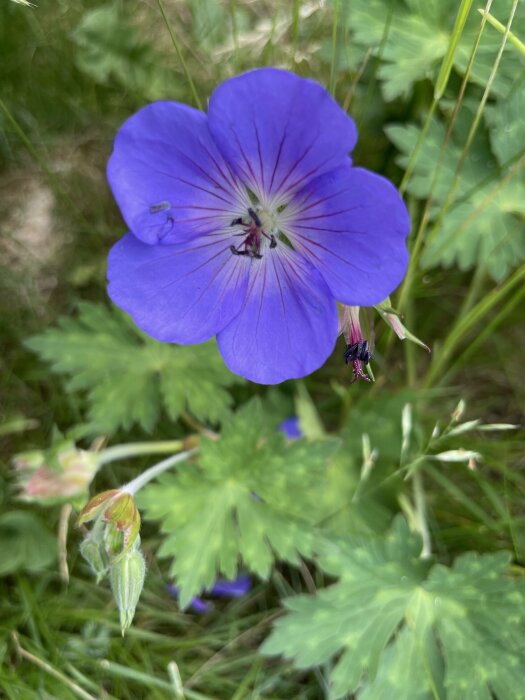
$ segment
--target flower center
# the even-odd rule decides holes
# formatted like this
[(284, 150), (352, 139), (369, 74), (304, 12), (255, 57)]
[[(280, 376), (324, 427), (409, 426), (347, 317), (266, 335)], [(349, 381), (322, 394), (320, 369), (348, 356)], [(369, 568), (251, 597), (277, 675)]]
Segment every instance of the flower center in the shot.
[(266, 232), (273, 229), (272, 223), (274, 218), (272, 214), (265, 209), (257, 211), (250, 206), (247, 211), (247, 216), (234, 219), (230, 225), (233, 227), (241, 227), (242, 230), (234, 235), (244, 238), (239, 245), (231, 245), (230, 249), (233, 255), (249, 257), (253, 259), (261, 259), (263, 251), (267, 248), (272, 249), (277, 246), (277, 240), (275, 234)]

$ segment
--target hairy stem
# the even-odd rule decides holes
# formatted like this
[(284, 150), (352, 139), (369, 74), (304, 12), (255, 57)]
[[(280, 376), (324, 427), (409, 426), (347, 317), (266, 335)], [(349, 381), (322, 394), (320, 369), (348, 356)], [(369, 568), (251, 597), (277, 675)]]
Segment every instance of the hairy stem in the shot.
[(191, 456), (197, 453), (199, 449), (195, 448), (170, 457), (152, 466), (120, 489), (120, 491), (128, 493), (133, 496), (144, 486), (152, 480), (175, 465), (185, 461)]
[(144, 442), (116, 445), (105, 449), (98, 453), (98, 464), (101, 466), (111, 462), (131, 457), (151, 454), (179, 452), (184, 446), (184, 442), (180, 440), (175, 440), (171, 441)]

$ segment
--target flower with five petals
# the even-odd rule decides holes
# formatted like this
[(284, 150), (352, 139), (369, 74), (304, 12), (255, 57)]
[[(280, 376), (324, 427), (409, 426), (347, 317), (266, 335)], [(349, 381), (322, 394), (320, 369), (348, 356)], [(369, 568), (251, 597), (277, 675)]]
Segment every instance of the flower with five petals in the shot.
[(352, 164), (350, 154), (358, 138), (355, 124), (320, 84), (279, 69), (263, 67), (224, 81), (211, 95), (207, 115), (177, 102), (158, 102), (145, 107), (125, 122), (117, 135), (108, 167), (108, 180), (130, 232), (113, 247), (108, 260), (109, 296), (148, 334), (161, 341), (183, 344), (201, 343), (215, 336), (224, 361), (232, 371), (260, 384), (272, 384), (307, 375), (321, 366), (332, 352), (338, 335), (337, 302), (353, 306), (377, 305), (397, 287), (405, 274), (408, 258), (405, 240), (410, 228), (407, 210), (395, 187), (387, 179)]

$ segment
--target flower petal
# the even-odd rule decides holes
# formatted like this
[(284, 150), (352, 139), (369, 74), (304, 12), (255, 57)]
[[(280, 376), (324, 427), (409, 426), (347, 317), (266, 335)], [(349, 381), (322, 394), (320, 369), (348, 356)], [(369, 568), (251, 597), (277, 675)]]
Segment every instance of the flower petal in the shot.
[(268, 202), (296, 189), (312, 177), (335, 168), (352, 149), (358, 139), (355, 124), (321, 85), (286, 71), (271, 68), (257, 69), (225, 81), (212, 94), (209, 105), (209, 128), (219, 148), (244, 182), (251, 187), (263, 202)]
[(349, 305), (366, 306), (377, 304), (394, 291), (405, 275), (408, 263), (408, 254), (405, 241), (410, 229), (410, 220), (405, 204), (394, 186), (385, 178), (361, 168), (354, 168), (348, 163), (311, 181), (296, 195), (286, 210), (282, 212), (280, 220), (282, 228), (296, 249), (322, 274), (332, 293), (338, 301)]
[(251, 578), (247, 575), (240, 575), (234, 580), (217, 579), (209, 592), (216, 597), (237, 598), (245, 596), (251, 590), (252, 584)]
[(109, 161), (107, 173), (109, 183), (128, 227), (135, 236), (147, 243), (171, 243), (183, 236), (193, 235), (213, 230), (218, 224), (227, 225), (237, 215), (242, 215), (250, 204), (246, 193), (220, 154), (209, 133), (207, 115), (185, 105), (174, 102), (157, 102), (143, 108), (125, 122), (117, 134), (112, 155)]
[(302, 437), (303, 435), (300, 424), (299, 418), (296, 416), (292, 416), (282, 421), (279, 426), (279, 430), (290, 440), (298, 439)]
[(336, 304), (321, 276), (300, 256), (282, 245), (279, 250), (268, 251), (261, 260), (253, 261), (249, 286), (242, 309), (238, 315), (217, 337), (219, 349), (230, 370), (252, 381), (264, 384), (274, 384), (293, 378), (305, 376), (321, 366), (333, 350), (337, 336), (338, 321)]
[(229, 248), (231, 241), (231, 236), (198, 237), (179, 244), (155, 246), (144, 244), (131, 234), (127, 234), (111, 250), (108, 262), (108, 293), (114, 303), (130, 314), (137, 325), (152, 337), (162, 341), (184, 344), (200, 343), (210, 338), (227, 325), (240, 311), (247, 286), (249, 266), (250, 261), (246, 258), (232, 255)]

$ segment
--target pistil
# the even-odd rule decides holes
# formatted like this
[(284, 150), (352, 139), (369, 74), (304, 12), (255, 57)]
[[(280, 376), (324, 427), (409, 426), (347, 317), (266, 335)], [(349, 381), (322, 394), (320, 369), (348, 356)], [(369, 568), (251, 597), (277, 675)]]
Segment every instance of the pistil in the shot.
[(267, 234), (263, 227), (263, 222), (256, 211), (250, 207), (248, 213), (250, 220), (246, 223), (243, 217), (239, 217), (231, 221), (231, 226), (241, 226), (244, 230), (240, 233), (234, 235), (244, 236), (244, 241), (237, 247), (231, 244), (230, 249), (233, 255), (240, 256), (246, 256), (255, 259), (262, 259), (261, 249), (263, 242), (263, 237), (270, 241), (268, 248), (272, 249), (276, 247), (277, 241), (273, 234)]

